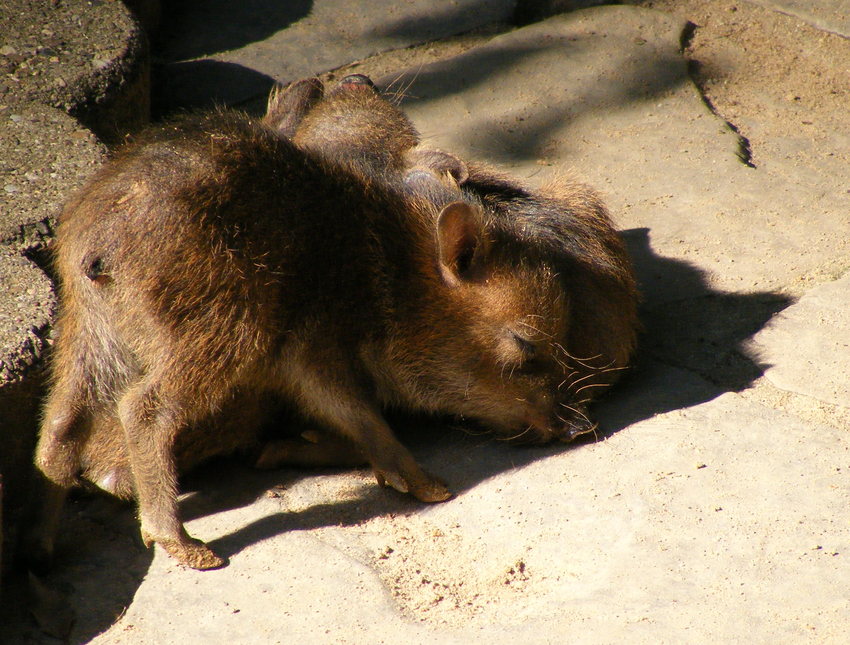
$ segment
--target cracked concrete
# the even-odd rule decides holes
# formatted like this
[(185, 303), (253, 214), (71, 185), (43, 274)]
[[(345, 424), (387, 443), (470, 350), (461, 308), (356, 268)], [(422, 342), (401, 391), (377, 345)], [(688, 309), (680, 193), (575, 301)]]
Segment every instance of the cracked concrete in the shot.
[[(605, 6), (569, 13), (516, 30), (501, 28), (359, 60), (373, 45), (361, 42), (369, 15), (353, 23), (358, 49), (339, 51), (338, 35), (307, 19), (237, 26), (203, 56), (242, 67), (212, 66), (218, 76), (188, 75), (200, 84), (179, 101), (208, 101), (209, 79), (235, 79), (232, 100), (252, 108), (272, 75), (283, 82), (310, 73), (367, 73), (405, 96), (403, 105), (431, 144), (496, 165), (536, 186), (569, 169), (603, 190), (630, 247), (645, 295), (643, 351), (635, 372), (595, 410), (604, 427), (598, 442), (521, 450), (418, 420), (397, 420), (418, 459), (449, 482), (458, 497), (429, 508), (380, 489), (366, 470), (258, 473), (233, 462), (218, 462), (184, 480), (182, 507), (189, 530), (231, 559), (228, 568), (202, 573), (179, 568), (161, 552), (141, 549), (132, 510), (102, 498), (79, 498), (65, 513), (58, 568), (49, 581), (70, 594), (78, 619), (70, 640), (77, 643), (241, 642), (597, 642), (734, 641), (744, 632), (754, 642), (844, 642), (850, 637), (849, 492), (848, 297), (850, 218), (847, 60), (849, 40), (839, 35), (842, 0), (821, 3), (804, 15), (797, 2), (655, 1), (643, 7)], [(318, 52), (326, 39), (330, 58), (290, 56), (282, 43), (307, 42)], [(8, 622), (15, 638), (49, 641), (25, 622)], [(749, 141), (751, 166), (740, 155), (743, 140)], [(203, 17), (188, 13), (199, 38)], [(315, 3), (315, 16), (330, 11), (330, 3)], [(173, 53), (175, 65), (198, 56)], [(411, 25), (423, 17), (411, 2)]]

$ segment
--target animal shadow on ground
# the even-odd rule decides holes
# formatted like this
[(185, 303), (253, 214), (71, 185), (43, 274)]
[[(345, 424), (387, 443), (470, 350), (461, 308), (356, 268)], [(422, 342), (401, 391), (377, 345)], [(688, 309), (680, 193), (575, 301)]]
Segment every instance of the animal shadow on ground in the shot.
[(152, 88), (152, 118), (160, 119), (175, 111), (182, 110), (210, 109), (222, 105), (236, 106), (241, 102), (257, 96), (266, 97), (274, 84), (274, 79), (252, 69), (233, 63), (204, 59), (158, 65), (154, 68)]
[[(777, 312), (790, 304), (787, 297), (771, 292), (740, 294), (713, 291), (707, 284), (702, 271), (689, 263), (656, 255), (649, 246), (649, 230), (634, 229), (624, 233), (644, 292), (642, 348), (633, 371), (592, 410), (601, 425), (595, 434), (575, 443), (532, 447), (507, 445), (475, 430), (454, 428), (449, 421), (395, 415), (390, 422), (425, 468), (445, 479), (453, 491), (460, 493), (497, 474), (601, 440), (634, 423), (669, 411), (697, 405), (728, 391), (741, 391), (763, 372), (741, 345)], [(280, 512), (244, 526), (210, 544), (220, 553), (230, 558), (249, 545), (286, 531), (310, 529), (330, 525), (354, 525), (380, 515), (413, 513), (422, 506), (413, 499), (374, 487), (361, 498), (318, 505), (297, 513)], [(207, 492), (192, 498), (182, 507), (187, 519), (250, 503), (267, 488), (267, 477), (239, 475), (240, 484), (228, 490), (213, 481), (200, 487)], [(208, 491), (214, 489), (215, 501)]]
[(209, 55), (213, 53), (235, 49), (254, 42), (263, 40), (309, 15), (313, 9), (314, 0), (242, 0), (235, 2), (228, 0), (206, 0), (200, 3), (193, 0), (169, 0), (167, 8), (167, 18), (163, 23), (154, 43), (160, 56), (169, 61), (185, 60)]
[[(644, 294), (643, 318), (644, 330), (636, 368), (592, 410), (601, 425), (598, 432), (577, 443), (530, 447), (513, 446), (473, 432), (458, 430), (445, 420), (393, 415), (390, 422), (424, 467), (444, 478), (458, 494), (497, 474), (583, 447), (586, 443), (604, 439), (637, 422), (668, 411), (698, 405), (725, 392), (743, 390), (762, 372), (740, 345), (790, 302), (787, 298), (772, 292), (740, 294), (713, 291), (707, 284), (702, 271), (688, 263), (654, 254), (648, 229), (635, 229), (624, 232)], [(142, 547), (132, 507), (100, 495), (75, 495), (65, 512), (57, 547), (57, 567), (45, 582), (68, 597), (77, 618), (70, 643), (83, 643), (110, 626), (129, 605), (150, 564), (153, 552)], [(287, 532), (330, 526), (350, 526), (387, 514), (405, 515), (417, 512), (423, 505), (408, 497), (376, 486), (366, 486), (361, 496), (340, 501), (331, 498), (296, 512), (273, 512), (208, 543), (221, 555), (232, 558), (251, 545)], [(216, 460), (183, 478), (181, 513), (188, 520), (250, 505), (273, 489), (285, 488), (314, 473), (333, 474), (334, 469), (257, 471), (236, 458)], [(25, 642), (46, 643), (56, 642), (19, 617), (10, 617), (8, 606), (3, 623)], [(366, 468), (356, 471), (364, 482), (374, 481)], [(15, 588), (9, 588), (7, 597), (16, 597)]]

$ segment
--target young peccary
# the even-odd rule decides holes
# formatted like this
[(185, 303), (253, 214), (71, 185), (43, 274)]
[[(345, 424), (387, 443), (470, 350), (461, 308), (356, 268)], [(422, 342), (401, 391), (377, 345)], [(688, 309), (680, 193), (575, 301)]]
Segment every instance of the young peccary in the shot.
[[(563, 177), (535, 191), (480, 164), (467, 164), (451, 154), (419, 146), (419, 136), (408, 119), (398, 108), (381, 97), (368, 77), (356, 75), (347, 77), (323, 100), (323, 85), (315, 79), (306, 79), (270, 96), (267, 122), (301, 146), (337, 163), (375, 171), (403, 172), (407, 187), (425, 198), (435, 175), (449, 178), (449, 184), (462, 188), (462, 198), (482, 207), (491, 227), (501, 228), (525, 253), (531, 262), (545, 258), (542, 264), (556, 267), (571, 302), (568, 336), (557, 340), (568, 355), (569, 379), (562, 387), (571, 389), (572, 402), (561, 415), (570, 418), (573, 436), (594, 428), (586, 413), (586, 405), (616, 381), (634, 349), (637, 320), (636, 308), (637, 296), (631, 265), (622, 241), (613, 227), (605, 207), (595, 192), (581, 183)], [(516, 439), (520, 441), (547, 441), (552, 435), (531, 430)]]
[[(325, 100), (310, 90), (284, 120), (259, 122), (231, 112), (186, 117), (152, 132), (119, 153), (66, 205), (57, 232), (55, 264), (60, 283), (59, 333), (54, 350), (52, 387), (45, 409), (36, 461), (55, 489), (54, 505), (82, 472), (90, 438), (112, 429), (116, 450), (126, 450), (145, 543), (157, 542), (183, 563), (198, 568), (220, 567), (222, 560), (184, 530), (177, 513), (176, 482), (182, 438), (210, 426), (220, 412), (246, 401), (250, 409), (267, 393), (284, 399), (316, 427), (350, 438), (372, 466), (378, 481), (426, 501), (442, 501), (451, 495), (443, 484), (422, 470), (386, 424), (381, 411), (389, 406), (470, 418), (505, 436), (567, 439), (590, 428), (575, 400), (585, 386), (605, 385), (628, 361), (634, 342), (634, 287), (624, 254), (599, 203), (587, 193), (570, 193), (581, 200), (537, 230), (522, 217), (505, 217), (498, 207), (508, 199), (499, 187), (492, 212), (449, 182), (431, 181), (424, 171), (405, 172), (402, 158), (380, 150), (409, 150), (409, 141), (368, 150), (363, 163), (334, 162), (340, 151), (316, 150), (298, 134)], [(216, 441), (238, 445), (248, 424), (219, 427)], [(587, 338), (594, 318), (611, 339)], [(601, 303), (601, 315), (579, 311)], [(622, 325), (608, 324), (617, 312)]]

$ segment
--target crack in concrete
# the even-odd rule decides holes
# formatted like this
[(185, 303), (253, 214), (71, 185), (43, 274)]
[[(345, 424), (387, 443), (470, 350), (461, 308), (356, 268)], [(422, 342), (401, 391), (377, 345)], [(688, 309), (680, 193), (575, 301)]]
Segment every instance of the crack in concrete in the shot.
[(699, 26), (691, 21), (687, 21), (681, 35), (680, 42), (681, 54), (686, 59), (688, 76), (698, 91), (701, 99), (705, 105), (714, 116), (723, 121), (726, 125), (736, 136), (738, 140), (738, 149), (737, 156), (743, 165), (749, 168), (756, 169), (757, 167), (753, 160), (753, 155), (750, 140), (742, 134), (737, 126), (723, 116), (708, 97), (705, 86), (701, 81), (699, 73), (701, 65), (700, 61), (688, 56), (687, 50)]

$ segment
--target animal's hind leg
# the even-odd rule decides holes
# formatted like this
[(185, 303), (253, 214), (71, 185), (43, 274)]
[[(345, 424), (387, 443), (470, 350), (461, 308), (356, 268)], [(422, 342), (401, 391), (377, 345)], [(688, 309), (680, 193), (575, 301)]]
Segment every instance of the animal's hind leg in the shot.
[(22, 561), (33, 573), (44, 574), (49, 569), (52, 559), (59, 520), (69, 488), (55, 483), (40, 473), (36, 473), (36, 478), (30, 496), (31, 507), (24, 519), (24, 525), (19, 537), (18, 550)]
[(76, 483), (80, 465), (80, 453), (87, 434), (88, 426), (87, 408), (91, 405), (86, 384), (80, 376), (59, 375), (50, 393), (44, 409), (35, 459), (37, 467), (50, 481), (60, 486), (69, 487)]
[(87, 436), (88, 418), (85, 410), (89, 405), (87, 385), (83, 376), (71, 369), (58, 373), (44, 409), (35, 459), (38, 472), (31, 494), (31, 509), (21, 534), (20, 550), (23, 559), (33, 571), (42, 572), (48, 568), (53, 554), (55, 537), (60, 515), (67, 492), (76, 483), (80, 467), (80, 453)]
[(147, 377), (129, 389), (122, 397), (118, 405), (119, 416), (125, 433), (130, 464), (135, 482), (138, 499), (142, 538), (147, 547), (157, 542), (171, 555), (187, 566), (198, 569), (209, 569), (223, 566), (225, 562), (200, 541), (192, 538), (187, 534), (179, 518), (177, 499), (177, 475), (174, 454), (175, 436), (186, 420), (189, 403), (174, 393), (167, 392), (161, 383)]
[(287, 465), (292, 466), (358, 466), (368, 463), (366, 457), (351, 441), (327, 432), (305, 431), (300, 437), (269, 441), (264, 447), (256, 463), (256, 468), (269, 469)]

